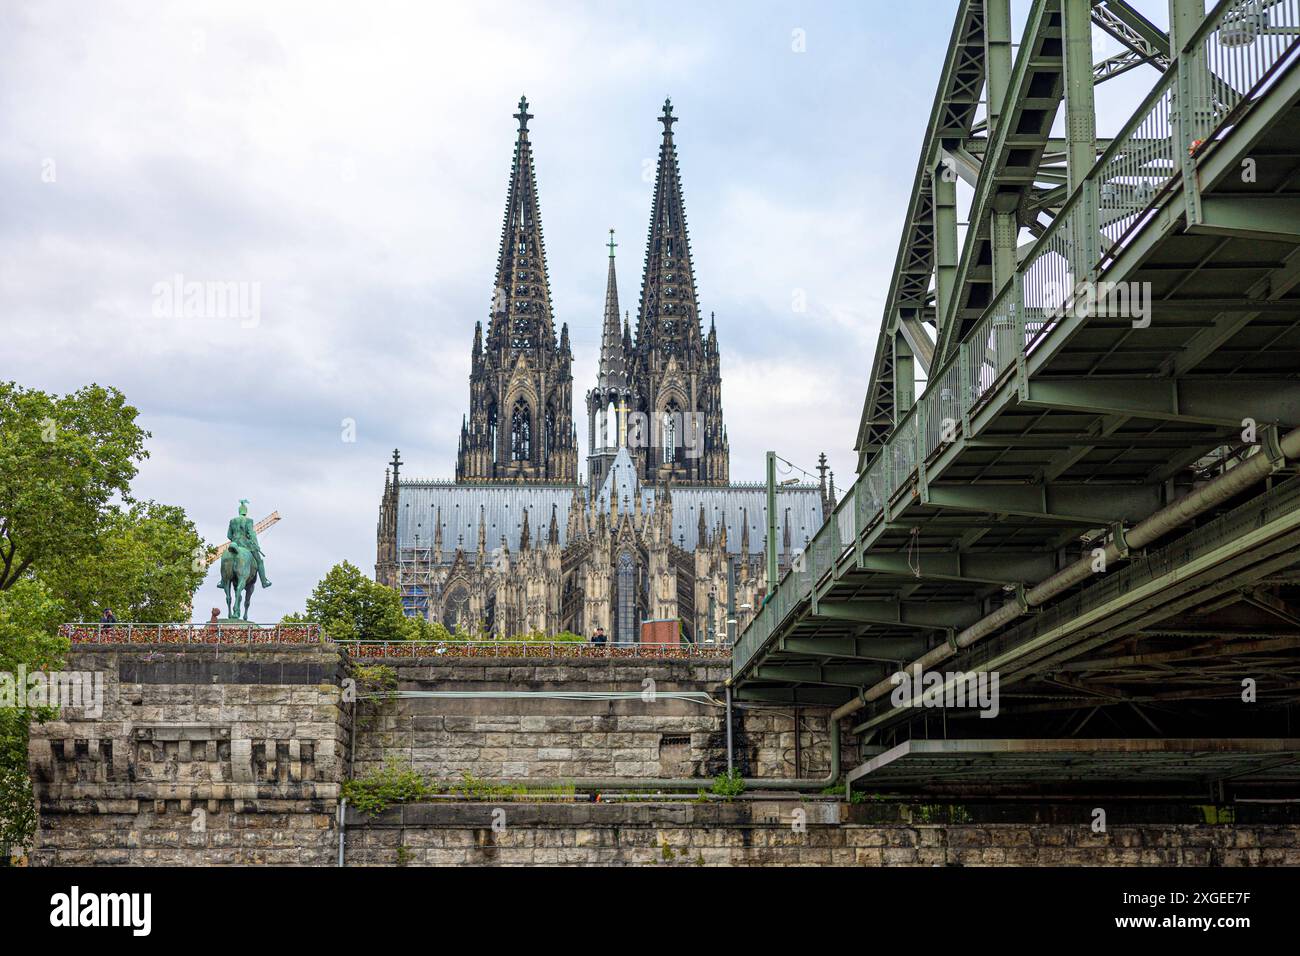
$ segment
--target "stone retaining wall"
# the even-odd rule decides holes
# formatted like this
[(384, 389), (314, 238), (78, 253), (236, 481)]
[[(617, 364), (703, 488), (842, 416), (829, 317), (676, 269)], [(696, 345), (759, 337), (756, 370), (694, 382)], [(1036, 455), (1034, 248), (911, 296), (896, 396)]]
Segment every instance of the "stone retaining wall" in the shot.
[(28, 762), (40, 810), (40, 827), (31, 859), (34, 864), (328, 863), (335, 859), (337, 838), (335, 820), (347, 754), (351, 714), (342, 704), (343, 661), (338, 651), (321, 647), (152, 645), (73, 647), (66, 670), (104, 673), (103, 711), (97, 718), (67, 711), (62, 719), (32, 726)]
[[(703, 787), (726, 769), (726, 736), (723, 682), (730, 672), (727, 661), (592, 659), (535, 662), (506, 659), (427, 658), (388, 662), (402, 691), (502, 692), (520, 694), (617, 692), (636, 695), (629, 700), (559, 699), (542, 696), (365, 700), (359, 711), (354, 776), (365, 776), (389, 762), (404, 763), (437, 780), (457, 780), (464, 772), (481, 779), (526, 779), (549, 783), (576, 778), (699, 778)], [(828, 709), (802, 709), (797, 718), (791, 709), (734, 709), (733, 744), (736, 765), (746, 777), (821, 777), (830, 767)], [(850, 738), (842, 748), (844, 765), (854, 766), (859, 752)], [(681, 691), (711, 694), (712, 702), (673, 697)]]
[(1294, 823), (1233, 825), (1124, 823), (1095, 834), (1087, 823), (870, 823), (865, 808), (837, 803), (739, 800), (729, 803), (632, 805), (622, 804), (422, 804), (391, 808), (371, 817), (350, 813), (346, 829), (347, 865), (525, 866), (530, 865), (778, 866), (793, 865), (890, 866), (1011, 865), (1020, 866), (1144, 866), (1148, 865), (1241, 866), (1300, 864), (1300, 826)]
[[(342, 654), (327, 646), (98, 645), (73, 647), (66, 669), (103, 672), (105, 700), (99, 716), (66, 712), (60, 720), (32, 726), (29, 763), (40, 811), (40, 827), (30, 861), (36, 865), (261, 864), (336, 865), (339, 839), (338, 806), (352, 756), (353, 711)], [(850, 805), (809, 796), (803, 800), (517, 803), (432, 802), (391, 808), (371, 817), (350, 810), (344, 832), (348, 865), (446, 864), (451, 865), (601, 864), (684, 865), (1249, 865), (1300, 864), (1300, 808), (1212, 808), (1116, 805), (1107, 833), (1092, 833), (1088, 806), (915, 806), (879, 801)], [(397, 759), (441, 780), (468, 773), (554, 783), (572, 777), (697, 776), (702, 786), (726, 764), (723, 708), (671, 696), (678, 691), (707, 692), (719, 699), (725, 661), (489, 660), (446, 658), (387, 661), (402, 690), (637, 692), (631, 699), (484, 698), (376, 700), (357, 704), (355, 772), (359, 775)], [(747, 776), (794, 776), (796, 750), (803, 777), (827, 772), (826, 711), (800, 712), (798, 737), (789, 711), (737, 710), (733, 728), (737, 764)], [(860, 757), (848, 740), (843, 765), (850, 768)]]

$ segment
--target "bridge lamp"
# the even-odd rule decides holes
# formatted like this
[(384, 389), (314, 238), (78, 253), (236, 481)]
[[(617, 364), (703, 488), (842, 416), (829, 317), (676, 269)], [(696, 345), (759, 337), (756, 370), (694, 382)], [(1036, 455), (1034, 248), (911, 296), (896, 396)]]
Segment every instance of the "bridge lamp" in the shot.
[(1268, 13), (1257, 0), (1251, 0), (1238, 9), (1227, 14), (1219, 32), (1219, 41), (1222, 46), (1229, 48), (1237, 48), (1251, 45), (1260, 34), (1264, 33), (1268, 25)]

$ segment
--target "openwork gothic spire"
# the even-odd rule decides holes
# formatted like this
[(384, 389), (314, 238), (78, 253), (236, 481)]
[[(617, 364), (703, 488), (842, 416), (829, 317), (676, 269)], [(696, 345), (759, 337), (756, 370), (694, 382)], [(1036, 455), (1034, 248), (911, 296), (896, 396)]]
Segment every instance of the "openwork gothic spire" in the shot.
[(644, 266), (637, 334), (637, 351), (656, 351), (663, 356), (677, 355), (679, 361), (691, 365), (701, 337), (700, 321), (678, 161), (672, 129), (678, 118), (673, 115), (671, 100), (666, 100), (659, 120), (663, 125)]
[(727, 484), (730, 457), (722, 417), (720, 366), (716, 330), (711, 326), (707, 342), (703, 336), (673, 127), (677, 120), (670, 100), (665, 100), (659, 120), (662, 132), (646, 248), (635, 344), (625, 348), (628, 362), (628, 387), (635, 410), (648, 425), (649, 441), (640, 443), (634, 453), (640, 477), (648, 483)]
[(514, 117), (518, 124), (486, 338), (480, 345), (480, 332), (476, 327), (471, 363), (469, 416), (461, 434), (457, 468), (457, 481), (575, 482), (577, 478), (576, 436), (572, 421), (572, 357), (567, 325), (557, 343), (528, 122), (534, 117), (522, 96)]
[(544, 363), (547, 352), (555, 349), (556, 341), (532, 150), (527, 123), (532, 118), (526, 98), (521, 97), (515, 118), (519, 123), (511, 170), (494, 289), (488, 336), (489, 350), (533, 353)]

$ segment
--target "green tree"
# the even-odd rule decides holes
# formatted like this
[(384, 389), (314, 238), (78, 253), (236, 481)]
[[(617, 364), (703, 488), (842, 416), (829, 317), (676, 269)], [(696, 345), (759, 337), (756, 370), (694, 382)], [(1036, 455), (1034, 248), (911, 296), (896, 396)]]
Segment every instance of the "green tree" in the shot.
[[(112, 607), (120, 618), (162, 622), (181, 618), (203, 573), (193, 567), (200, 540), (181, 509), (152, 502), (138, 503), (130, 496), (130, 483), (147, 454), (143, 445), (149, 434), (137, 425), (137, 412), (117, 389), (91, 385), (62, 397), (0, 381), (0, 671), (59, 667), (67, 643), (56, 634), (60, 619), (95, 617), (104, 606)], [(0, 864), (8, 860), (10, 847), (24, 845), (36, 823), (26, 762), (29, 720), (47, 720), (53, 713), (0, 708)]]
[(91, 385), (63, 397), (0, 381), (0, 590), (11, 588), (31, 567), (51, 558), (65, 559), (92, 551), (116, 497), (129, 498), (129, 484), (137, 472), (137, 463), (147, 457), (143, 442), (150, 435), (136, 424), (137, 412), (116, 389)]
[(441, 622), (428, 620), (424, 618), (407, 618), (411, 628), (411, 638), (426, 641), (449, 641), (455, 639), (449, 630)]
[(96, 621), (106, 608), (111, 608), (118, 620), (148, 623), (165, 623), (187, 619), (193, 595), (204, 579), (206, 567), (200, 558), (206, 551), (193, 522), (180, 507), (150, 501), (110, 510), (90, 550), (70, 560), (53, 560), (38, 574), (65, 603), (65, 612), (75, 620)]
[[(26, 577), (0, 593), (0, 671), (15, 675), (21, 664), (30, 672), (40, 668), (52, 669), (60, 667), (67, 647), (66, 640), (58, 636), (57, 626), (63, 615), (62, 605), (43, 584)], [(36, 821), (32, 791), (26, 768), (26, 756), (29, 719), (46, 720), (54, 713), (46, 708), (36, 712), (21, 708), (0, 708), (0, 866), (8, 863), (13, 848), (25, 845), (34, 831)]]
[(418, 636), (418, 624), (405, 617), (398, 592), (367, 577), (350, 562), (345, 561), (334, 566), (318, 584), (306, 603), (306, 613), (286, 615), (282, 623), (315, 622), (321, 624), (328, 636), (338, 640), (356, 639), (401, 641)]

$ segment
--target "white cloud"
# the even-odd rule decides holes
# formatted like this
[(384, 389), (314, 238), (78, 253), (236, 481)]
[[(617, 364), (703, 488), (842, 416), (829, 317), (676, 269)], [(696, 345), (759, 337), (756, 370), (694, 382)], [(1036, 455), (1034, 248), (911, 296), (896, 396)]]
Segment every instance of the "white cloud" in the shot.
[[(240, 496), (285, 518), (265, 539), (274, 589), (254, 599), (255, 616), (269, 620), (301, 606), (311, 585), (337, 559), (372, 567), (378, 498), (390, 449), (400, 444), (409, 476), (450, 477), (465, 403), (472, 328), (489, 307), (519, 93), (528, 93), (556, 319), (569, 324), (575, 352), (575, 405), (594, 377), (604, 286), (606, 229), (618, 229), (621, 304), (635, 319), (650, 188), (641, 168), (658, 151), (660, 103), (671, 93), (702, 306), (717, 312), (733, 478), (759, 480), (767, 446), (808, 468), (824, 447), (845, 485), (852, 475), (852, 444), (903, 212), (948, 30), (929, 4), (895, 9), (885, 19), (853, 2), (791, 14), (781, 5), (411, 4), (261, 4), (247, 0), (158, 5), (13, 2), (0, 9), (0, 150), (0, 281), (9, 373), (30, 386), (66, 391), (92, 380), (121, 387), (154, 433), (137, 491), (185, 507), (209, 538), (220, 539)], [(260, 283), (263, 319), (255, 329), (217, 320), (156, 319), (150, 313), (153, 284), (175, 276)], [(807, 54), (791, 53), (791, 28), (807, 29)], [(339, 440), (341, 419), (357, 420), (357, 443)], [(862, 91), (895, 76), (887, 102)], [(807, 292), (807, 312), (790, 308), (796, 288)], [(52, 158), (57, 180), (41, 181)]]

